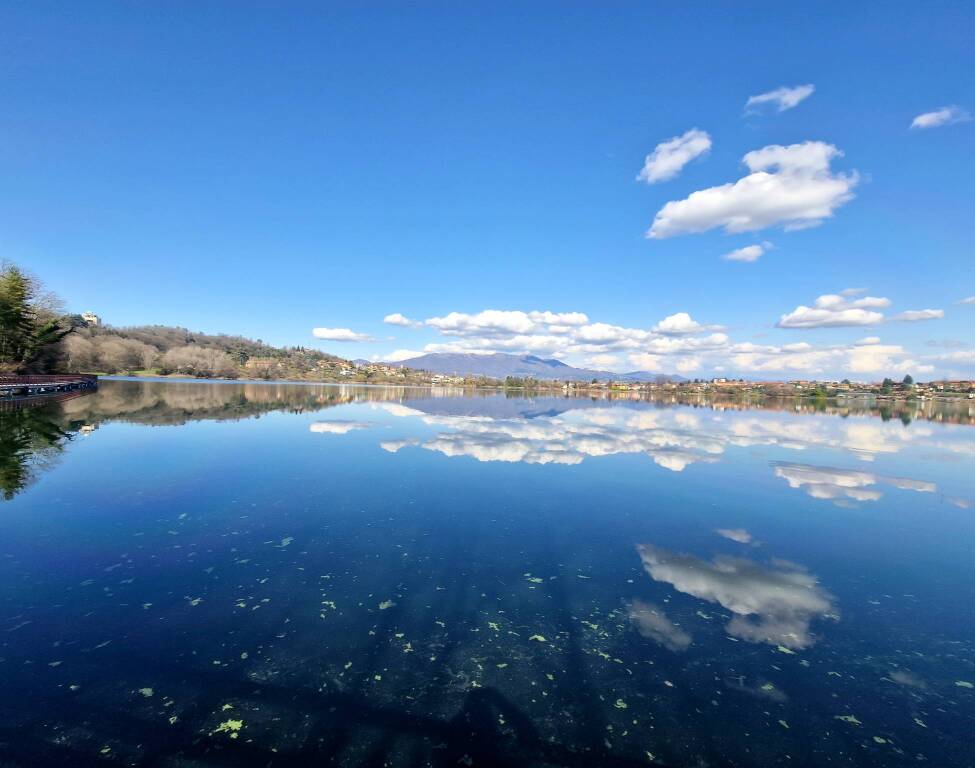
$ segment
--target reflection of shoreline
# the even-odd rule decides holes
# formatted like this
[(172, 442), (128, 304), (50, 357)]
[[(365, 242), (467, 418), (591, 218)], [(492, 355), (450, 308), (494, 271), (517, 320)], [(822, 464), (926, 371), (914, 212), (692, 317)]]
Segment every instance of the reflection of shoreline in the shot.
[(656, 392), (618, 391), (604, 389), (564, 392), (557, 388), (545, 388), (537, 390), (468, 387), (431, 384), (378, 384), (333, 382), (196, 379), (181, 377), (103, 377), (102, 381), (244, 387), (306, 387), (361, 394), (369, 391), (396, 392), (398, 397), (360, 397), (355, 399), (372, 400), (411, 399), (415, 397), (497, 399), (561, 401), (566, 403), (564, 410), (578, 409), (580, 402), (641, 402), (663, 407), (682, 406), (715, 411), (772, 411), (799, 414), (824, 414), (840, 416), (875, 416), (885, 421), (898, 420), (908, 424), (916, 419), (944, 423), (975, 425), (975, 401), (957, 398), (949, 400), (879, 400), (873, 397), (853, 398), (823, 398), (767, 396), (746, 398), (727, 394), (662, 391)]
[[(196, 421), (239, 421), (273, 413), (310, 414), (353, 403), (373, 404), (391, 416), (436, 431), (422, 435), (386, 433), (380, 447), (390, 453), (411, 447), (486, 462), (575, 465), (591, 458), (619, 455), (643, 455), (662, 469), (679, 474), (694, 466), (719, 462), (731, 448), (770, 446), (789, 452), (816, 448), (840, 451), (864, 462), (912, 448), (930, 446), (966, 459), (975, 459), (975, 443), (962, 427), (913, 424), (869, 418), (815, 418), (830, 411), (818, 409), (815, 414), (711, 405), (690, 407), (643, 398), (513, 397), (486, 392), (471, 398), (459, 390), (310, 384), (127, 380), (105, 379), (97, 392), (49, 405), (52, 421), (64, 432), (92, 431), (105, 423), (120, 422), (153, 426), (174, 426)], [(895, 487), (934, 490), (933, 484), (908, 478), (888, 478), (879, 473), (863, 471), (837, 481), (795, 478), (789, 484), (819, 498), (833, 498), (840, 503), (877, 499), (876, 479)], [(363, 423), (340, 419), (322, 420), (309, 431), (341, 435), (363, 427)]]

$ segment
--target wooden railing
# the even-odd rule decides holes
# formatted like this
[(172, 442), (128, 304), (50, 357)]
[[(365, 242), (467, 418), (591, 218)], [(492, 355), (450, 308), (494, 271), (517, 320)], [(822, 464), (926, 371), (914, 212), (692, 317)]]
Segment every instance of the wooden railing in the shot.
[(77, 374), (62, 374), (60, 375), (26, 375), (20, 376), (0, 375), (0, 397), (9, 398), (44, 396), (49, 396), (55, 393), (80, 392), (97, 389), (98, 385), (98, 377), (93, 375)]
[(93, 375), (81, 374), (55, 374), (51, 375), (0, 375), (0, 386), (59, 384), (96, 384), (98, 377)]

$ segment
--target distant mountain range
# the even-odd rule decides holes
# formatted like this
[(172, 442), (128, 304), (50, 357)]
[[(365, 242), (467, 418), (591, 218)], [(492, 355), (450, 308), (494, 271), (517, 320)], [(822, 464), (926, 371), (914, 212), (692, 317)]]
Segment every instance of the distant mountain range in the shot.
[(498, 353), (488, 355), (455, 353), (432, 353), (390, 364), (439, 374), (485, 376), (502, 380), (509, 376), (545, 380), (584, 380), (646, 382), (663, 383), (685, 381), (684, 377), (641, 371), (618, 373), (573, 367), (555, 359), (546, 359), (531, 355), (517, 355)]

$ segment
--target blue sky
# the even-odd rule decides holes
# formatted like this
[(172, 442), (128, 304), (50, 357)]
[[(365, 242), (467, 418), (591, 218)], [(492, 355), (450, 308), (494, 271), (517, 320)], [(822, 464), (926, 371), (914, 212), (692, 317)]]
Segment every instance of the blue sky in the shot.
[[(815, 4), (717, 3), (693, 9), (653, 3), (500, 3), (30, 3), (0, 6), (0, 255), (35, 271), (74, 311), (95, 310), (113, 325), (161, 323), (317, 347), (348, 357), (380, 358), (428, 350), (527, 351), (607, 368), (758, 377), (923, 375), (975, 375), (975, 299), (975, 252), (970, 223), (975, 217), (975, 13), (969, 3)], [(772, 245), (753, 262), (721, 258), (732, 251), (765, 243)], [(749, 98), (782, 89), (782, 96), (745, 108)], [(416, 322), (412, 328), (382, 322), (394, 312)]]

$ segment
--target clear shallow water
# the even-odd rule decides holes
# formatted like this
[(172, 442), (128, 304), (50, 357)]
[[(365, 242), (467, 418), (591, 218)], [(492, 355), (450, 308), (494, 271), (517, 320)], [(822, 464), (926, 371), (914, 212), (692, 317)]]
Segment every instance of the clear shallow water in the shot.
[(969, 406), (886, 419), (871, 413), (816, 413), (546, 397), (526, 399), (372, 388), (105, 381), (98, 393), (52, 405), (0, 412), (0, 476), (7, 499), (0, 504), (0, 759), (12, 765), (546, 765), (795, 766), (973, 765), (975, 714), (975, 427)]

